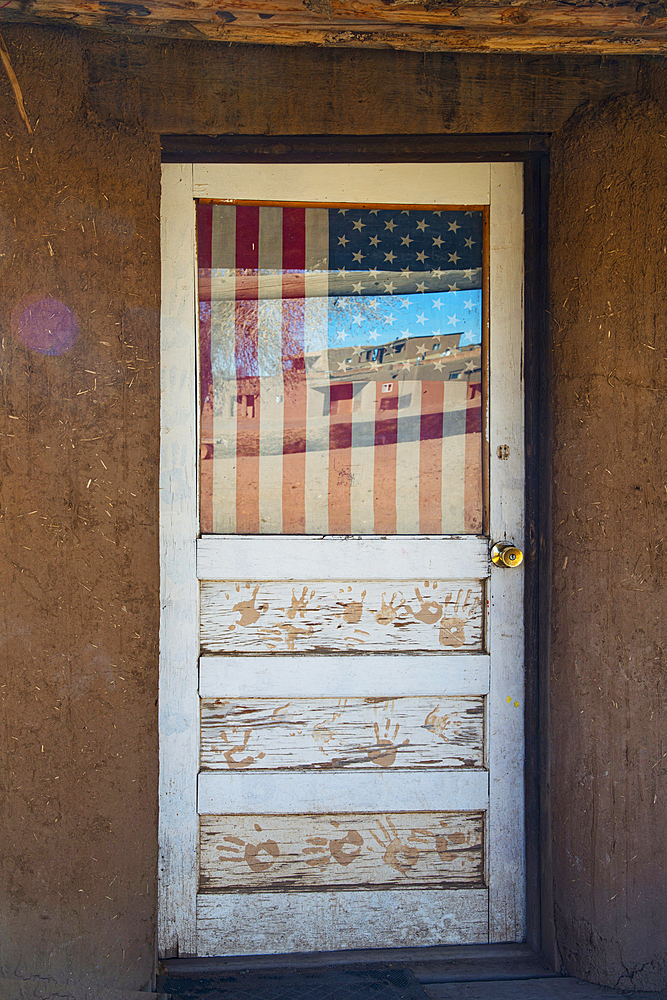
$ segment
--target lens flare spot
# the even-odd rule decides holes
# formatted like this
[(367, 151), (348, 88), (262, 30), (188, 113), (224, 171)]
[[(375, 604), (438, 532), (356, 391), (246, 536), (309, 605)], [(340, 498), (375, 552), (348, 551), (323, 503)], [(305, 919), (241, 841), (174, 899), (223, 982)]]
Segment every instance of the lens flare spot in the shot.
[(39, 353), (53, 356), (62, 354), (71, 349), (79, 335), (78, 323), (74, 314), (66, 305), (57, 299), (47, 298), (29, 303), (21, 302), (14, 311), (12, 318), (12, 328), (15, 335), (30, 349)]

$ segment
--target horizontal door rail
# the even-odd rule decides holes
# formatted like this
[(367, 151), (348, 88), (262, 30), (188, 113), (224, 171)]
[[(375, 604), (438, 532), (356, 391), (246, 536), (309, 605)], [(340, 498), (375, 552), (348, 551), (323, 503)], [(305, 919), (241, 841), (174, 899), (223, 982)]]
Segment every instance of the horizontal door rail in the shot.
[(416, 655), (296, 655), (285, 656), (279, 655), (201, 656), (199, 663), (199, 694), (201, 698), (342, 697), (362, 697), (387, 698), (424, 695), (486, 695), (489, 690), (489, 654), (422, 654)]
[(200, 815), (245, 814), (265, 814), (296, 815), (306, 813), (428, 811), (485, 811), (488, 805), (488, 773), (484, 770), (461, 769), (453, 771), (421, 772), (387, 771), (383, 773), (361, 773), (303, 772), (290, 773), (235, 771), (225, 772), (200, 772), (198, 788), (198, 811)]
[[(329, 164), (256, 164), (250, 172), (245, 164), (193, 164), (193, 194), (199, 198), (219, 198), (224, 191), (224, 201), (260, 200), (266, 202), (296, 201), (307, 204), (364, 204), (369, 200), (369, 192), (381, 192), (382, 205), (450, 205), (481, 206), (490, 203), (491, 170), (489, 163), (467, 163), (464, 173), (458, 164), (440, 163), (411, 164), (409, 168), (410, 183), (406, 184), (406, 168), (401, 163), (338, 164), (333, 174)], [(258, 189), (262, 192), (261, 199), (256, 198)], [(326, 198), (322, 194), (326, 183)]]
[(256, 535), (207, 535), (197, 541), (197, 575), (200, 580), (268, 581), (371, 580), (375, 581), (438, 580), (478, 580), (490, 576), (489, 540), (482, 536), (329, 536), (285, 535), (268, 536)]
[(396, 947), (433, 946), (459, 943), (462, 939), (471, 944), (488, 942), (488, 916), (489, 894), (487, 889), (381, 890), (322, 892), (278, 892), (199, 894), (197, 901), (198, 956), (271, 954), (278, 951), (311, 952), (321, 949), (335, 951), (343, 940), (350, 949), (386, 947), (389, 932)]

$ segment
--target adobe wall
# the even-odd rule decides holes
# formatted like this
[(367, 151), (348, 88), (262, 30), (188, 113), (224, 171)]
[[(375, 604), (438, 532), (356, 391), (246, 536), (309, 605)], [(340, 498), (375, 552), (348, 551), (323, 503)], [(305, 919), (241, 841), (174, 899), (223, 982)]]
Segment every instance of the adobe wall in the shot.
[(656, 943), (664, 933), (656, 858), (665, 857), (660, 704), (662, 576), (660, 440), (664, 358), (661, 289), (664, 159), (662, 113), (638, 88), (639, 60), (491, 57), (312, 49), (295, 50), (126, 40), (118, 36), (7, 26), (2, 29), (36, 134), (28, 137), (5, 79), (0, 73), (0, 365), (2, 377), (0, 535), (3, 832), (0, 884), (0, 975), (47, 976), (133, 989), (148, 983), (153, 969), (156, 895), (158, 550), (157, 545), (159, 228), (159, 133), (333, 134), (555, 131), (550, 248), (555, 355), (554, 609), (552, 699), (553, 887), (558, 943), (567, 969), (608, 983), (648, 962), (632, 982), (647, 989), (667, 985), (667, 972)]
[(636, 96), (614, 99), (576, 114), (554, 139), (550, 211), (551, 301), (553, 341), (553, 583), (551, 685), (551, 724), (554, 892), (557, 939), (565, 968), (582, 977), (622, 988), (657, 990), (667, 985), (667, 822), (665, 733), (667, 617), (665, 613), (667, 470), (665, 451), (667, 371), (667, 107)]
[(0, 589), (2, 593), (0, 667), (3, 700), (0, 907), (0, 974), (70, 979), (137, 989), (151, 978), (154, 957), (157, 745), (156, 727), (158, 588), (157, 512), (159, 228), (160, 149), (158, 140), (139, 127), (103, 122), (85, 109), (82, 49), (76, 37), (58, 32), (4, 31), (35, 133), (31, 138), (17, 115), (4, 75), (0, 79), (0, 365), (2, 372)]

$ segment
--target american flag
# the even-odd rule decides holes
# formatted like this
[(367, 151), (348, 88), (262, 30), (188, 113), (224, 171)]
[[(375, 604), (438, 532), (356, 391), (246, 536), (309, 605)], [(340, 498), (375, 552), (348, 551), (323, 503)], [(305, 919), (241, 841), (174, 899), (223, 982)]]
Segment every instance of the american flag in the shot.
[(201, 390), (201, 532), (359, 534), (479, 532), (482, 526), (481, 391), (483, 216), (481, 211), (240, 205), (198, 202), (199, 319)]

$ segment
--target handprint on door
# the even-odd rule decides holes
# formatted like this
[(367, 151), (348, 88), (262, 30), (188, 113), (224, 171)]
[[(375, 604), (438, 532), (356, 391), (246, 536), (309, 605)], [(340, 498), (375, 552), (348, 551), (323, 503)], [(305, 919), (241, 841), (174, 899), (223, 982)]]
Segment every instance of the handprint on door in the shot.
[[(280, 855), (280, 851), (276, 842), (270, 838), (258, 843), (249, 842), (232, 835), (223, 836), (223, 842), (216, 847), (219, 862), (236, 862), (243, 858), (249, 869), (256, 874), (268, 871)], [(262, 827), (255, 823), (255, 831), (261, 832)]]
[(369, 761), (379, 767), (391, 767), (395, 762), (398, 751), (401, 747), (409, 745), (410, 741), (408, 737), (399, 744), (397, 739), (400, 728), (399, 722), (394, 725), (392, 735), (392, 720), (388, 717), (385, 721), (383, 736), (381, 733), (380, 726), (376, 721), (373, 726), (376, 740), (375, 745), (368, 747), (360, 746), (358, 749), (366, 753)]
[(386, 816), (383, 822), (378, 820), (377, 825), (381, 831), (381, 836), (371, 829), (372, 836), (384, 850), (383, 859), (385, 863), (402, 875), (407, 875), (419, 861), (421, 852), (432, 849), (433, 836), (426, 831), (411, 829), (409, 833), (405, 832), (400, 836), (390, 817)]
[[(251, 597), (247, 600), (238, 602), (234, 605), (232, 610), (239, 615), (238, 621), (232, 623), (229, 627), (230, 631), (234, 631), (237, 626), (248, 627), (255, 625), (262, 613), (267, 610), (267, 604), (256, 606), (256, 601), (259, 588), (259, 584), (255, 586)], [(237, 584), (235, 590), (240, 593), (240, 585)], [(250, 585), (246, 583), (246, 589), (250, 589)]]
[(440, 623), (439, 640), (441, 646), (453, 648), (459, 648), (466, 645), (466, 629), (474, 615), (481, 609), (481, 594), (468, 589), (464, 599), (463, 595), (464, 591), (460, 589), (455, 600), (451, 592), (446, 596), (444, 613)]
[[(311, 867), (325, 868), (332, 860), (345, 867), (349, 865), (359, 857), (365, 840), (356, 829), (351, 829), (340, 839), (312, 836), (305, 839), (309, 846), (303, 848), (303, 855), (309, 855), (305, 863)], [(338, 826), (339, 824), (332, 821), (332, 825)]]
[[(243, 743), (234, 745), (226, 749), (223, 749), (223, 755), (230, 769), (243, 769), (251, 766), (258, 760), (262, 760), (265, 756), (265, 752), (258, 752), (255, 756), (249, 755), (239, 760), (236, 759), (236, 755), (246, 750), (249, 741), (252, 734), (252, 730), (247, 730), (244, 736)], [(223, 741), (227, 743), (227, 736), (225, 732), (221, 731), (220, 736)]]

